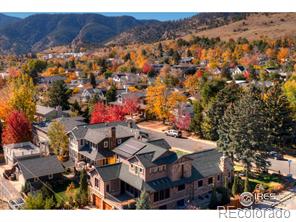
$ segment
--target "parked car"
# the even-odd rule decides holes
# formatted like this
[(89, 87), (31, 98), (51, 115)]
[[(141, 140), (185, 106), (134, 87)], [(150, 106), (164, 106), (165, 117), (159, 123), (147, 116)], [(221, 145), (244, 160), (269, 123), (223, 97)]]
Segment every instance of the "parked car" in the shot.
[(283, 159), (283, 155), (282, 154), (275, 151), (271, 151), (269, 154), (271, 158), (278, 160), (282, 160)]
[(178, 138), (183, 136), (182, 135), (181, 131), (172, 129), (165, 131), (165, 135), (174, 137)]
[(24, 200), (21, 198), (19, 198), (15, 200), (10, 200), (8, 203), (10, 209), (15, 210), (19, 210), (23, 208), (24, 204)]

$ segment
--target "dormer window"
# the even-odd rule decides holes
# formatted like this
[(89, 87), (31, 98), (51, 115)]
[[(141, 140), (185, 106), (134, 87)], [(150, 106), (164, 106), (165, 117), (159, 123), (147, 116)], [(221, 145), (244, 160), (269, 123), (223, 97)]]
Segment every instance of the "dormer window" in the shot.
[(108, 141), (104, 141), (104, 148), (108, 148)]

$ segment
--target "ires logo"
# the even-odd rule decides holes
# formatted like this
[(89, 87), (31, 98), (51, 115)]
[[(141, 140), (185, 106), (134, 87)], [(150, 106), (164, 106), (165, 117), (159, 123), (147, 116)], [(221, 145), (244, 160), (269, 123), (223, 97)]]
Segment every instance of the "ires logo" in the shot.
[(275, 194), (273, 193), (254, 193), (254, 194), (249, 192), (245, 192), (240, 195), (240, 201), (241, 205), (245, 207), (249, 207), (253, 205), (255, 203), (259, 203), (265, 200), (268, 201), (274, 200), (275, 198)]

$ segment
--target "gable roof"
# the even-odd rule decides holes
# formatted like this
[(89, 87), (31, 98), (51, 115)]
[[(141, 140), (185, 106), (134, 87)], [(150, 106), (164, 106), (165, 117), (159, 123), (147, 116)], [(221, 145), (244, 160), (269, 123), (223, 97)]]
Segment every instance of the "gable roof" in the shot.
[(222, 172), (219, 166), (220, 160), (223, 154), (216, 149), (210, 149), (212, 150), (208, 150), (191, 154), (185, 156), (190, 158), (194, 161), (192, 161), (192, 166), (195, 171), (196, 175), (200, 178), (208, 177)]
[(115, 127), (116, 129), (116, 138), (120, 138), (133, 137), (137, 131), (138, 127), (132, 121), (129, 127), (129, 122), (125, 121), (120, 121), (122, 122), (103, 123), (97, 124), (87, 124), (78, 126), (72, 129), (71, 133), (77, 138), (75, 139), (84, 139), (91, 142), (95, 144), (99, 143), (106, 138), (110, 138), (110, 135), (111, 127)]
[(114, 154), (111, 150), (104, 148), (93, 148), (86, 144), (86, 145), (83, 146), (79, 152), (82, 155), (94, 161), (100, 160), (101, 159), (105, 159), (106, 157), (110, 157), (114, 155)]
[(45, 156), (47, 157), (42, 157), (29, 159), (23, 160), (18, 161), (18, 165), (23, 175), (26, 180), (34, 178), (57, 174), (65, 172), (64, 171), (64, 169), (62, 165), (56, 156)]
[(45, 116), (46, 115), (52, 112), (56, 112), (56, 109), (51, 107), (39, 105), (36, 105), (36, 112), (37, 114)]
[(130, 138), (122, 144), (114, 149), (113, 152), (127, 159), (129, 159), (129, 161), (133, 161), (134, 159), (135, 158), (140, 161), (145, 168), (146, 168), (163, 164), (171, 163), (171, 161), (176, 161), (177, 157), (176, 153), (174, 152), (169, 151), (167, 147), (163, 147), (155, 145), (150, 143), (146, 143), (138, 140), (134, 138)]

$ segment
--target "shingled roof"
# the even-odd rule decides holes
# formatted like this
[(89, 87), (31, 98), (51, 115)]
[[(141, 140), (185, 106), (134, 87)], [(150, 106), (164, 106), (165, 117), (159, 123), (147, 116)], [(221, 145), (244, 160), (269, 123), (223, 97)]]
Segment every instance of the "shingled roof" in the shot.
[(64, 169), (61, 163), (57, 158), (56, 156), (45, 156), (47, 157), (42, 157), (29, 159), (23, 160), (18, 161), (18, 165), (23, 175), (26, 180), (30, 179), (35, 178), (62, 173), (64, 172)]

